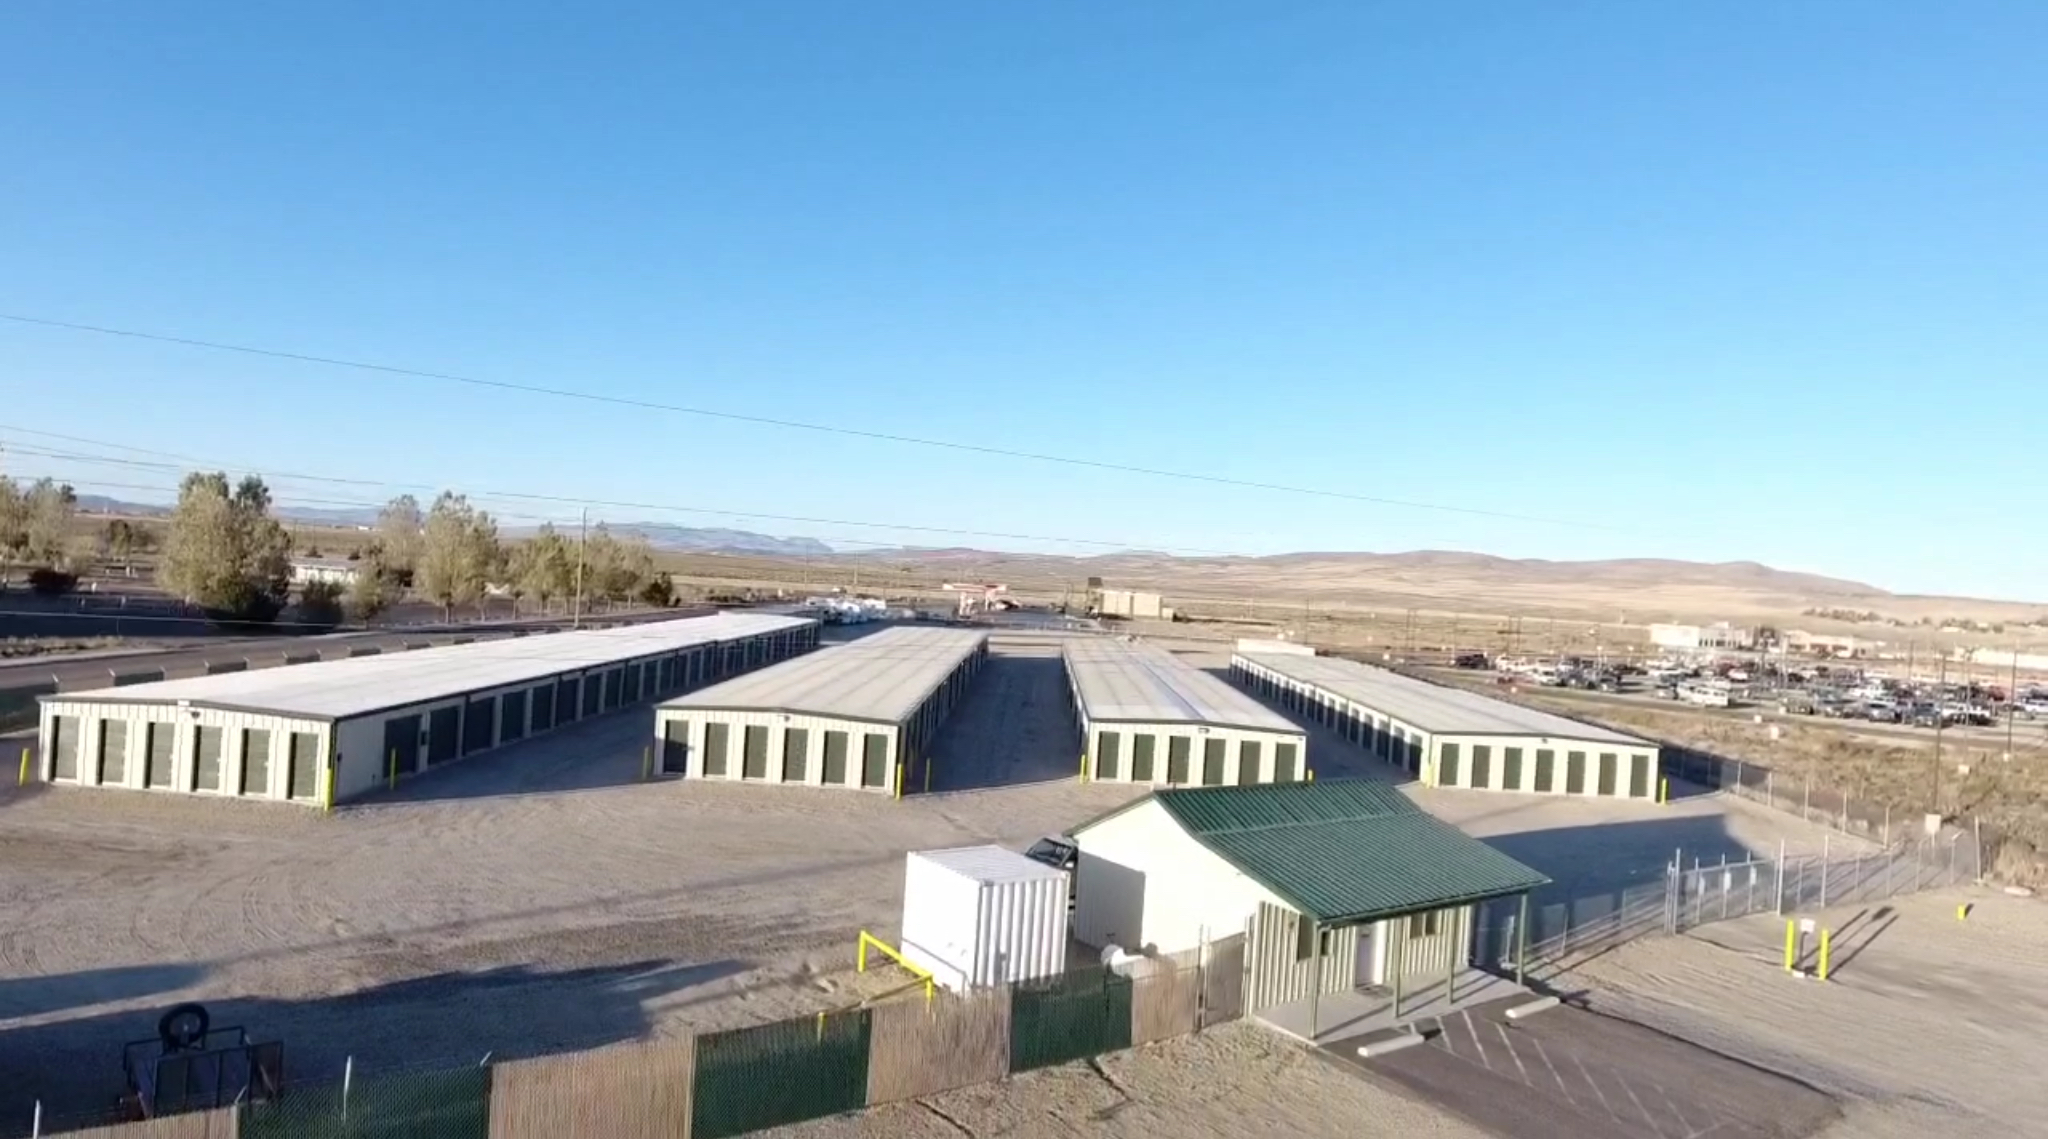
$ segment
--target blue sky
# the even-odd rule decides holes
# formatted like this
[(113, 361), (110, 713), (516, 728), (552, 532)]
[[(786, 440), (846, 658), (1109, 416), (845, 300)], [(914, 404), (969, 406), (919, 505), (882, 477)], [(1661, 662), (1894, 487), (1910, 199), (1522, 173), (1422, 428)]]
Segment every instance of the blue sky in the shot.
[[(707, 514), (601, 508), (598, 513), (850, 539), (1088, 551), (1087, 547), (934, 537), (888, 523), (1085, 538), (1131, 546), (1239, 551), (1454, 548), (1521, 557), (1751, 559), (1909, 590), (2043, 597), (2037, 442), (2048, 419), (2048, 5), (1507, 3), (835, 4), (79, 4), (43, 0), (0, 10), (0, 311), (707, 408), (1525, 516), (1536, 521), (1343, 501), (952, 452), (0, 323), (0, 459), (12, 472), (167, 487), (170, 473), (25, 454), (27, 447), (119, 454), (20, 435), (28, 427), (249, 467), (393, 483), (360, 487), (275, 479), (284, 499), (374, 499), (415, 483), (706, 508)], [(775, 523), (756, 513), (860, 520), (880, 527)], [(482, 497), (487, 505), (544, 514), (575, 511)]]

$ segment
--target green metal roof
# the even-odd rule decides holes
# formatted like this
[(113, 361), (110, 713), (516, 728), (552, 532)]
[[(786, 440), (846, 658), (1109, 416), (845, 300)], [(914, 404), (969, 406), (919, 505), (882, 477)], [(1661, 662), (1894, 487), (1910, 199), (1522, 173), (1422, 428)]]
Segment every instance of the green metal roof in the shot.
[(1326, 782), (1162, 789), (1152, 796), (1190, 835), (1302, 913), (1322, 923), (1359, 922), (1523, 893), (1549, 883), (1549, 878), (1421, 810), (1392, 787), (1371, 781), (1338, 780)]

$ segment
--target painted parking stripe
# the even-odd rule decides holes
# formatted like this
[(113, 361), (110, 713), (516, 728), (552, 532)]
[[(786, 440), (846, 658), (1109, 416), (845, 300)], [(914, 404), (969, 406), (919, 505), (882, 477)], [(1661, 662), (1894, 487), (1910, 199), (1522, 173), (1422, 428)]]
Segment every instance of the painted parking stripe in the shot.
[(1616, 1079), (1633, 1103), (1637, 1110), (1650, 1125), (1653, 1131), (1662, 1139), (1664, 1135), (1663, 1129), (1644, 1105), (1626, 1079), (1617, 1074)]
[(1514, 1061), (1525, 1085), (1534, 1086), (1528, 1072), (1504, 1026), (1496, 1022), (1495, 1026), (1499, 1033), (1503, 1044)]
[(1567, 1053), (1578, 1068), (1584, 1080), (1592, 1089), (1609, 1115), (1619, 1121), (1620, 1117), (1616, 1113), (1604, 1093), (1578, 1056), (1574, 1053)]
[(1560, 1092), (1569, 1103), (1576, 1107), (1576, 1101), (1571, 1095), (1564, 1079), (1555, 1065), (1550, 1059), (1540, 1040), (1531, 1039), (1531, 1043), (1535, 1045), (1536, 1050), (1560, 1088)]
[(1470, 1016), (1469, 1012), (1460, 1013), (1479, 1055), (1482, 1063), (1489, 1071), (1493, 1069), (1474, 1022)]

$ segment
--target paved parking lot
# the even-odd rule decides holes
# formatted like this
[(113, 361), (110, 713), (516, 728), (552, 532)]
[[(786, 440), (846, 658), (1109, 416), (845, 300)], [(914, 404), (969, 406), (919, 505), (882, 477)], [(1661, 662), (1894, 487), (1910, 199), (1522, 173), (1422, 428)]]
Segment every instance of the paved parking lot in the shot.
[(1816, 1133), (1840, 1115), (1832, 1098), (1801, 1083), (1642, 1026), (1581, 1009), (1562, 1007), (1516, 1022), (1505, 1018), (1505, 1002), (1418, 1021), (1428, 1043), (1368, 1061), (1357, 1056), (1358, 1039), (1328, 1045), (1324, 1051), (1339, 1062), (1436, 1104), (1487, 1130), (1515, 1139), (1789, 1139)]

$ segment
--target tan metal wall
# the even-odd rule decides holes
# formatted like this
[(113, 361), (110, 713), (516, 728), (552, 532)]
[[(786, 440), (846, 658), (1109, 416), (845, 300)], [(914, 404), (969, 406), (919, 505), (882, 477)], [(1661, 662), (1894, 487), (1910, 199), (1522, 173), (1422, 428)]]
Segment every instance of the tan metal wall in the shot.
[(1474, 908), (1466, 906), (1436, 911), (1439, 931), (1434, 935), (1420, 934), (1413, 916), (1390, 919), (1376, 923), (1377, 953), (1386, 965), (1378, 971), (1382, 973), (1381, 985), (1391, 987), (1394, 980), (1393, 966), (1398, 962), (1403, 984), (1439, 981), (1448, 976), (1454, 961), (1460, 968), (1470, 961)]
[[(1308, 998), (1316, 989), (1316, 964), (1315, 959), (1297, 960), (1298, 923), (1307, 920), (1295, 911), (1268, 903), (1261, 903), (1247, 930), (1247, 988), (1244, 1005), (1249, 1012)], [(1321, 959), (1321, 993), (1345, 992), (1356, 987), (1359, 928), (1347, 926), (1328, 929)]]

